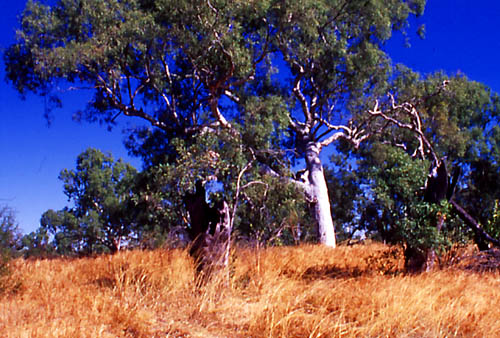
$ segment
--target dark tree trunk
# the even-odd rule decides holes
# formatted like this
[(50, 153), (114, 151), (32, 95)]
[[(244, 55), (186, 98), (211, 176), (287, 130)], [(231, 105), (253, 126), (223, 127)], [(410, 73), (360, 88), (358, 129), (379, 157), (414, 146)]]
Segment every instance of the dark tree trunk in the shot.
[[(447, 198), (455, 211), (458, 215), (474, 232), (474, 240), (480, 250), (484, 251), (489, 249), (488, 242), (500, 248), (500, 240), (494, 238), (484, 231), (478, 222), (464, 209), (454, 200), (453, 196), (460, 172), (458, 168), (454, 171), (451, 181), (449, 179), (447, 169), (443, 159), (439, 164), (437, 163), (431, 168), (426, 186), (424, 197), (425, 201), (431, 203), (438, 203), (445, 198)], [(421, 271), (428, 271), (434, 269), (437, 259), (434, 249), (424, 250), (418, 250), (411, 248), (405, 251), (405, 260), (408, 271), (412, 272)], [(440, 232), (445, 220), (445, 215), (438, 214), (436, 227)]]
[[(443, 160), (433, 164), (429, 172), (424, 193), (424, 201), (432, 204), (439, 203), (444, 199), (452, 196), (454, 187), (458, 178), (457, 174), (454, 175), (453, 182), (449, 182), (448, 172), (446, 166), (445, 161)], [(405, 251), (405, 267), (407, 271), (413, 273), (425, 271), (430, 271), (435, 269), (438, 259), (435, 249), (431, 248), (426, 249), (422, 248), (407, 248)], [(436, 227), (439, 233), (444, 223), (446, 216), (439, 213), (436, 216)]]
[(195, 193), (186, 193), (184, 200), (185, 205), (190, 217), (190, 229), (187, 231), (192, 242), (189, 251), (195, 262), (197, 271), (203, 281), (212, 275), (214, 271), (219, 271), (228, 266), (230, 248), (231, 226), (229, 211), (229, 207), (225, 201), (218, 203), (213, 207), (209, 206), (205, 198), (205, 189), (201, 181), (196, 182), (196, 189)]

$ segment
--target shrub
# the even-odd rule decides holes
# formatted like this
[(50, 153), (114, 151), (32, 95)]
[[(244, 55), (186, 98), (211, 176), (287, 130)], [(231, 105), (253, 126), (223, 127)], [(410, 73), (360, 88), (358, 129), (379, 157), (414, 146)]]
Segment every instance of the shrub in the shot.
[(6, 290), (10, 289), (11, 284), (10, 277), (11, 272), (9, 263), (11, 259), (17, 255), (21, 237), (20, 232), (15, 219), (15, 214), (13, 210), (7, 206), (2, 206), (0, 209), (0, 294), (4, 293)]

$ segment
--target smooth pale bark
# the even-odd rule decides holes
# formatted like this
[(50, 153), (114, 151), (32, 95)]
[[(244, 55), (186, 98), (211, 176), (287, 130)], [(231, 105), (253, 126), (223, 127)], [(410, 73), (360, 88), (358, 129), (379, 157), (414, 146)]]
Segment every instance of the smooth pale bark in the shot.
[(319, 156), (320, 152), (320, 145), (314, 142), (310, 142), (307, 146), (306, 153), (306, 167), (308, 171), (308, 183), (309, 187), (308, 192), (313, 200), (313, 210), (314, 216), (318, 223), (318, 231), (321, 244), (332, 247), (336, 246), (335, 232), (332, 218), (328, 191), (322, 164)]

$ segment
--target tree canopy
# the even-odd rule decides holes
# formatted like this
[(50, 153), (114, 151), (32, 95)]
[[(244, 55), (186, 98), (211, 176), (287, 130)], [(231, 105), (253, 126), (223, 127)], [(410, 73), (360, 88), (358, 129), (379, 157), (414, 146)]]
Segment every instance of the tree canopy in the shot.
[(0, 271), (3, 263), (4, 258), (15, 256), (16, 252), (20, 248), (21, 233), (17, 223), (14, 210), (8, 206), (2, 204), (0, 207)]
[(94, 149), (89, 149), (78, 156), (76, 170), (62, 170), (59, 178), (64, 182), (64, 192), (73, 205), (58, 211), (49, 210), (44, 213), (41, 219), (41, 227), (54, 236), (54, 246), (58, 253), (65, 254), (86, 254), (100, 252), (116, 252), (124, 245), (136, 239), (137, 227), (135, 213), (130, 210), (132, 194), (132, 186), (136, 173), (134, 168), (120, 160), (115, 162), (112, 157)]
[[(452, 200), (470, 210), (471, 216), (491, 232), (498, 233), (499, 155), (500, 144), (499, 97), (483, 85), (458, 74), (453, 76), (438, 73), (422, 76), (403, 66), (394, 66), (382, 47), (395, 31), (406, 32), (409, 17), (423, 14), (426, 0), (300, 0), (229, 1), (225, 0), (59, 0), (52, 6), (31, 0), (23, 13), (17, 41), (4, 53), (7, 77), (22, 95), (30, 91), (47, 97), (57, 106), (61, 90), (89, 90), (93, 95), (87, 106), (77, 111), (80, 117), (113, 125), (122, 115), (142, 118), (147, 126), (130, 131), (127, 146), (131, 153), (143, 157), (145, 169), (126, 190), (113, 175), (98, 176), (114, 183), (104, 192), (89, 185), (79, 190), (78, 177), (95, 167), (88, 166), (61, 176), (67, 181), (66, 192), (77, 203), (75, 209), (46, 214), (46, 224), (76, 224), (89, 217), (115, 230), (125, 223), (104, 211), (103, 206), (111, 210), (122, 194), (130, 194), (132, 203), (152, 226), (189, 224), (181, 202), (182, 196), (193, 188), (195, 180), (214, 181), (220, 189), (209, 198), (229, 200), (237, 233), (271, 239), (286, 230), (290, 242), (311, 231), (298, 226), (309, 220), (304, 212), (308, 207), (320, 242), (332, 246), (336, 244), (332, 210), (338, 226), (376, 232), (384, 239), (419, 248), (432, 248), (463, 232), (457, 219), (449, 216), (447, 225), (437, 232), (435, 221), (452, 210), (448, 204), (431, 205), (423, 200), (420, 190), (425, 183), (427, 171), (445, 163), (450, 168), (460, 168), (463, 172)], [(321, 151), (335, 143), (332, 167), (324, 173)], [(101, 158), (107, 166), (97, 166), (99, 172), (115, 172), (110, 161)], [(120, 236), (108, 232), (101, 243)], [(294, 165), (304, 165), (305, 169), (293, 175)], [(88, 204), (96, 198), (104, 204)], [(84, 178), (93, 183), (93, 175)], [(86, 212), (74, 214), (80, 208)]]
[(9, 262), (12, 258), (17, 256), (21, 246), (21, 234), (16, 219), (14, 210), (5, 205), (1, 205), (0, 208), (0, 296), (5, 290), (6, 286), (3, 278), (8, 275), (10, 271), (9, 266)]
[[(375, 117), (366, 111), (374, 102), (367, 98), (386, 93), (391, 71), (390, 60), (380, 48), (395, 30), (404, 30), (409, 16), (422, 14), (426, 0), (307, 1), (141, 0), (60, 0), (52, 7), (37, 1), (29, 1), (23, 13), (17, 43), (11, 46), (5, 55), (8, 78), (21, 93), (32, 91), (58, 101), (55, 88), (90, 88), (94, 96), (80, 115), (92, 121), (102, 121), (113, 124), (120, 115), (141, 117), (159, 132), (164, 142), (160, 148), (175, 157), (174, 140), (181, 139), (188, 144), (206, 133), (231, 135), (231, 141), (241, 144), (248, 160), (282, 176), (290, 166), (288, 160), (305, 159), (307, 172), (301, 182), (297, 181), (313, 204), (313, 215), (317, 222), (321, 243), (336, 245), (325, 179), (319, 154), (324, 147), (342, 138), (356, 145), (372, 134), (371, 122)], [(142, 130), (140, 140), (158, 136), (158, 132)]]

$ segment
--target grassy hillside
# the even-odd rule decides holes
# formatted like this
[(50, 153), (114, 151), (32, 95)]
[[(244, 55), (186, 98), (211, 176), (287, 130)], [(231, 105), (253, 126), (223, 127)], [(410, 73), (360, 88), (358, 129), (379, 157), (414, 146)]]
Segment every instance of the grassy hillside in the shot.
[(332, 249), (306, 245), (294, 248), (240, 249), (235, 251), (230, 286), (216, 280), (202, 287), (196, 287), (193, 265), (185, 251), (169, 250), (123, 252), (113, 256), (66, 260), (15, 260), (15, 271), (4, 284), (8, 286), (0, 300), (0, 336), (5, 337), (455, 337), (496, 337), (500, 331), (500, 275), (496, 273), (478, 273), (452, 268), (410, 277), (398, 272), (401, 266), (397, 249), (377, 244)]

